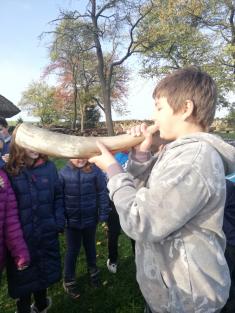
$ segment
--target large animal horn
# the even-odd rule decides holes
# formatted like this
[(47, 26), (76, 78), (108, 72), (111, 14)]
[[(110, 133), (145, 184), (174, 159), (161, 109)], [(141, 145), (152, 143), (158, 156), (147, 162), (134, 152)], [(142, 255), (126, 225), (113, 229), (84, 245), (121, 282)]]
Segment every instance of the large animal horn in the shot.
[[(116, 136), (104, 137), (85, 137), (69, 135), (54, 132), (41, 128), (40, 128), (28, 123), (23, 123), (17, 128), (15, 140), (18, 145), (24, 148), (26, 148), (51, 156), (66, 158), (88, 158), (95, 155), (100, 154), (100, 152), (96, 144), (97, 139), (98, 140), (103, 143), (111, 152), (124, 151), (142, 142), (144, 138), (142, 136), (136, 137), (126, 134)], [(148, 131), (152, 132), (152, 133), (156, 131), (156, 126), (149, 126)]]

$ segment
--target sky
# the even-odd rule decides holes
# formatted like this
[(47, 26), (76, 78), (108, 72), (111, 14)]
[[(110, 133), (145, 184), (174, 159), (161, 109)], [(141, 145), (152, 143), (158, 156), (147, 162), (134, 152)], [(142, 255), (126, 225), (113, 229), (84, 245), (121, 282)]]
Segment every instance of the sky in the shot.
[[(0, 41), (1, 45), (0, 54), (0, 94), (4, 96), (17, 105), (21, 98), (22, 92), (26, 90), (29, 84), (33, 81), (38, 81), (45, 67), (49, 63), (48, 52), (45, 43), (39, 40), (39, 36), (43, 32), (54, 29), (50, 26), (49, 22), (57, 18), (59, 14), (59, 10), (64, 8), (69, 9), (76, 9), (80, 10), (85, 0), (1, 0), (0, 5), (1, 18), (0, 21)], [(127, 101), (129, 114), (123, 117), (113, 114), (113, 120), (126, 119), (151, 119), (154, 105), (152, 97), (152, 93), (155, 83), (154, 81), (142, 79), (139, 75), (135, 75), (129, 85), (129, 95)], [(24, 121), (32, 118), (23, 113), (20, 113), (12, 119), (22, 117)]]

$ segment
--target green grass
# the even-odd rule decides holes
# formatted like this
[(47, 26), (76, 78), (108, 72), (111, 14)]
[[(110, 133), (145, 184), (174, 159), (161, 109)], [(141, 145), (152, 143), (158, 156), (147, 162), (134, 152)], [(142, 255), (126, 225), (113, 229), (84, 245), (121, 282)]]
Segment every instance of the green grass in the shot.
[(235, 131), (233, 132), (228, 132), (230, 133), (222, 132), (214, 132), (214, 134), (216, 134), (222, 137), (223, 139), (228, 140), (235, 140)]
[[(130, 240), (126, 235), (122, 233), (119, 238), (119, 261), (117, 274), (111, 274), (107, 269), (106, 264), (108, 252), (107, 249), (107, 243), (106, 228), (105, 224), (99, 224), (98, 228), (96, 241), (97, 245), (97, 264), (100, 270), (100, 276), (102, 284), (100, 288), (92, 288), (89, 284), (89, 278), (87, 274), (87, 269), (84, 251), (82, 248), (77, 264), (77, 279), (81, 296), (76, 300), (70, 299), (64, 292), (62, 286), (62, 281), (49, 288), (48, 293), (52, 298), (54, 304), (49, 311), (51, 313), (125, 313), (143, 313), (144, 307), (144, 302), (138, 287), (135, 276), (135, 263)], [(7, 294), (7, 286), (5, 274), (3, 274), (0, 289), (0, 313), (10, 313), (15, 312), (15, 301), (10, 298)], [(65, 248), (64, 235), (60, 235), (62, 262), (64, 256)], [(66, 160), (58, 159), (53, 159), (59, 169), (66, 163)]]
[[(101, 271), (100, 274), (102, 284), (100, 288), (95, 289), (90, 286), (88, 276), (84, 252), (82, 248), (77, 265), (77, 279), (81, 295), (79, 299), (75, 300), (70, 299), (63, 291), (61, 282), (49, 288), (49, 295), (52, 297), (53, 305), (49, 312), (54, 313), (110, 313), (142, 313), (144, 305), (142, 297), (135, 279), (135, 266), (134, 259), (132, 252), (130, 240), (123, 234), (120, 235), (119, 242), (119, 261), (117, 274), (113, 274), (109, 273), (106, 266), (107, 254), (107, 244), (105, 228), (99, 224), (97, 235), (97, 264)], [(0, 297), (0, 313), (12, 313), (15, 309), (15, 302), (7, 296), (7, 286), (4, 274), (3, 276)], [(64, 253), (65, 247), (63, 234), (61, 237), (61, 246), (62, 260)]]
[(62, 168), (67, 162), (69, 160), (57, 158), (51, 158), (51, 159), (55, 164), (58, 170)]

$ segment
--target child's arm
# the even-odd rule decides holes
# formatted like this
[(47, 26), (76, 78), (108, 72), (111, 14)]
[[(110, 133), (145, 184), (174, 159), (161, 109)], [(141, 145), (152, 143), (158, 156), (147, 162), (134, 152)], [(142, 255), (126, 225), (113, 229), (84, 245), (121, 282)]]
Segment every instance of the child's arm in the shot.
[[(129, 160), (127, 170), (134, 178), (139, 180), (141, 181), (145, 181), (146, 179), (146, 174), (156, 161), (156, 157), (153, 157), (151, 153), (151, 149), (153, 142), (153, 134), (148, 132), (147, 130), (147, 126), (144, 122), (143, 124), (135, 126), (128, 131), (132, 136), (138, 136), (143, 135), (145, 138), (143, 142), (139, 145), (133, 148), (132, 148), (131, 152), (129, 156)], [(156, 125), (155, 128), (157, 132), (158, 127)]]
[(131, 174), (135, 181), (135, 184), (138, 188), (144, 185), (147, 179), (148, 179), (149, 173), (156, 162), (157, 160), (157, 155), (153, 156), (149, 153), (151, 152), (142, 153), (142, 154), (131, 151), (128, 162), (127, 171), (130, 175)]
[(130, 237), (136, 240), (152, 241), (156, 242), (162, 240), (186, 224), (191, 218), (195, 216), (198, 212), (208, 201), (211, 195), (207, 184), (205, 180), (190, 164), (174, 163), (167, 166), (167, 171), (159, 176), (155, 170), (155, 175), (151, 175), (150, 188), (143, 187), (137, 190), (132, 177), (120, 169), (117, 164), (113, 163), (112, 156), (105, 146), (99, 143), (98, 144), (102, 154), (89, 160), (94, 162), (104, 170), (108, 170), (110, 179), (108, 183), (108, 188), (110, 192), (110, 198), (114, 203), (118, 211), (122, 228)]
[(107, 186), (105, 177), (101, 170), (100, 171), (97, 167), (97, 184), (96, 182), (98, 199), (99, 216), (99, 220), (100, 222), (107, 221), (109, 215), (110, 209), (111, 211), (110, 204), (110, 200), (108, 194)]
[(14, 193), (10, 185), (10, 183), (7, 179), (6, 184), (7, 196), (6, 211), (5, 234), (6, 245), (11, 254), (15, 261), (16, 265), (19, 270), (23, 269), (28, 266), (30, 262), (30, 258), (27, 246), (24, 240), (18, 214), (18, 210), (16, 201)]
[[(140, 163), (141, 167), (142, 165), (142, 161), (146, 161), (145, 157), (149, 160), (151, 156), (150, 151), (150, 150), (152, 143), (152, 138), (153, 134), (149, 132), (148, 133), (147, 127), (145, 123), (140, 124), (142, 125), (138, 125), (128, 130), (128, 133), (135, 137), (138, 136), (144, 136), (145, 138), (141, 144), (136, 146), (132, 150), (132, 154), (134, 155), (133, 159)], [(94, 163), (101, 169), (105, 172), (107, 172), (108, 168), (112, 167), (116, 174), (117, 173), (123, 172), (122, 168), (111, 153), (108, 150), (101, 142), (97, 141), (97, 145), (100, 150), (101, 154), (101, 155), (93, 157), (88, 160), (90, 163)], [(137, 159), (134, 158), (138, 155), (143, 157), (143, 160), (136, 158)], [(157, 125), (156, 127), (155, 126), (156, 130), (158, 129)]]
[(164, 239), (172, 233), (180, 229), (201, 210), (209, 200), (211, 196), (208, 186), (204, 179), (191, 164), (181, 164), (178, 166), (172, 164), (167, 167), (167, 171), (159, 176), (156, 171), (151, 173), (151, 179), (149, 187), (143, 187), (138, 190), (135, 187), (133, 179), (125, 173), (121, 173), (110, 178), (108, 184), (108, 188), (110, 192), (110, 198), (114, 203), (119, 214), (121, 226), (128, 236), (136, 240), (154, 242), (158, 242)]

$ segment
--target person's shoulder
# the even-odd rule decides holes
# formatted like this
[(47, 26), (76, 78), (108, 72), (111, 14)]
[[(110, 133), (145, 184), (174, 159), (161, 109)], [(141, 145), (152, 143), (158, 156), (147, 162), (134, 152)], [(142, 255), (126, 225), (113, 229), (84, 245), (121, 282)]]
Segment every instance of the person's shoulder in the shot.
[(174, 149), (176, 147), (184, 154), (188, 154), (188, 155), (192, 154), (194, 156), (198, 156), (202, 153), (205, 154), (217, 151), (215, 146), (212, 143), (212, 142), (205, 137), (205, 138), (203, 137), (208, 135), (204, 134), (204, 133), (197, 136), (196, 135), (191, 137), (190, 138), (190, 134), (188, 137), (181, 138), (167, 145), (169, 147)]
[(70, 173), (74, 171), (76, 169), (74, 168), (73, 167), (68, 164), (70, 163), (65, 164), (59, 171), (58, 171), (60, 175), (66, 175), (66, 173)]
[(52, 169), (56, 169), (55, 163), (54, 162), (50, 160), (47, 160), (43, 163), (44, 167)]
[(104, 176), (105, 178), (105, 173), (98, 167), (94, 164), (92, 164), (91, 168), (91, 172), (95, 174), (95, 175)]
[(39, 169), (40, 172), (40, 168), (43, 176), (43, 172), (45, 172), (51, 175), (57, 175), (57, 170), (56, 166), (54, 162), (50, 160), (46, 160)]
[(172, 156), (180, 157), (182, 162), (184, 162), (188, 160), (190, 162), (201, 153), (202, 147), (205, 143), (196, 139), (190, 138), (180, 138), (166, 145), (166, 153), (172, 154)]
[(93, 165), (92, 163), (90, 169), (91, 167), (91, 171), (96, 172), (102, 172), (102, 171), (97, 165), (93, 163)]

